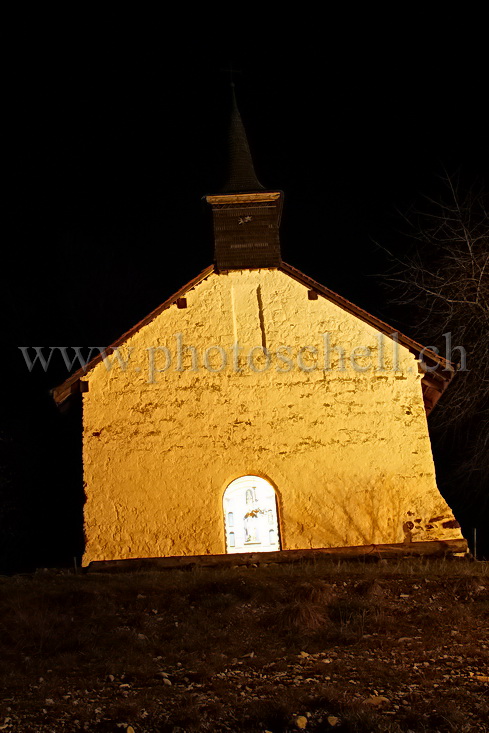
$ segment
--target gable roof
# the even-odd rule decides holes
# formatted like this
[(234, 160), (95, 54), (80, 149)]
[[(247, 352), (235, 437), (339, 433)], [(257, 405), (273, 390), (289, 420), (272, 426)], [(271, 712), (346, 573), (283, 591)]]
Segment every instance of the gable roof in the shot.
[[(383, 321), (357, 306), (328, 288), (322, 285), (287, 263), (281, 263), (277, 269), (283, 272), (312, 291), (334, 303), (347, 312), (357, 317), (390, 338), (395, 332), (399, 343), (418, 357), (423, 352), (423, 363), (420, 363), (420, 368), (424, 373), (422, 384), (426, 412), (429, 414), (454, 376), (455, 370), (453, 364), (431, 350), (424, 347), (419, 343), (401, 333)], [(108, 355), (173, 304), (210, 275), (219, 271), (214, 264), (204, 270), (122, 335), (101, 353), (75, 372), (60, 385), (52, 389), (51, 393), (56, 403), (60, 406), (70, 395), (80, 391), (80, 380)], [(435, 371), (434, 367), (442, 367)]]

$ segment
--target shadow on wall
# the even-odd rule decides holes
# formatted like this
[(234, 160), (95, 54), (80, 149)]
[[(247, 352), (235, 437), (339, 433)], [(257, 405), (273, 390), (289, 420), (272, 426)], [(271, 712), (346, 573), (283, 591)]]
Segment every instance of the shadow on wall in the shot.
[(287, 512), (288, 518), (285, 524), (284, 547), (298, 546), (301, 537), (306, 540), (307, 546), (326, 547), (434, 540), (447, 538), (458, 527), (442, 496), (431, 491), (426, 493), (426, 498), (418, 491), (413, 491), (412, 507), (405, 495), (410, 490), (384, 476), (366, 483), (362, 476), (349, 476), (344, 478), (332, 478), (325, 486), (321, 508), (317, 507), (312, 497), (308, 503)]

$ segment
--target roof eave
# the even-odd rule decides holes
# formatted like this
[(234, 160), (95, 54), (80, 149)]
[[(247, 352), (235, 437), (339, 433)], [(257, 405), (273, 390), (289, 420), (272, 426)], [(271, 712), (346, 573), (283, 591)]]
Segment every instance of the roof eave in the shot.
[(307, 287), (313, 290), (351, 314), (356, 316), (388, 337), (396, 336), (399, 343), (407, 348), (415, 355), (423, 354), (424, 360), (428, 367), (436, 365), (442, 366), (447, 373), (446, 380), (450, 382), (456, 367), (451, 362), (402, 333), (385, 322), (344, 298), (311, 278), (287, 263), (283, 262), (279, 269)]

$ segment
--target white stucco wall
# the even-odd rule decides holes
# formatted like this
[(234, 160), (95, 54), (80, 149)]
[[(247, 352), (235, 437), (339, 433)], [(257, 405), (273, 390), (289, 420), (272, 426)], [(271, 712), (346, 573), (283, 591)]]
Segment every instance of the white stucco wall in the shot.
[[(392, 340), (384, 338), (381, 356), (378, 331), (323, 298), (309, 301), (307, 288), (279, 270), (241, 271), (212, 275), (187, 293), (187, 308), (170, 307), (133, 336), (119, 350), (127, 366), (98, 364), (87, 376), (89, 391), (83, 395), (86, 562), (97, 560), (225, 552), (222, 498), (227, 485), (239, 476), (250, 474), (265, 477), (277, 490), (282, 549), (291, 549), (399, 542), (410, 536), (414, 540), (461, 538), (450, 510), (437, 489), (416, 358), (402, 346), (395, 358)], [(177, 363), (178, 340), (198, 351), (198, 368), (193, 371), (189, 352)], [(246, 362), (251, 348), (255, 347), (255, 369), (266, 366), (262, 346), (271, 354), (269, 368), (257, 373)], [(345, 350), (344, 371), (332, 347), (330, 364), (325, 356), (326, 341)], [(211, 348), (203, 365), (205, 350), (217, 345), (227, 354), (227, 368), (213, 372), (222, 362), (222, 352)], [(167, 347), (173, 360), (167, 371), (156, 372), (167, 365), (167, 354), (154, 349)], [(366, 346), (372, 351), (367, 361), (359, 355)], [(292, 357), (293, 369), (284, 363), (283, 356)], [(357, 368), (349, 360), (355, 348)]]

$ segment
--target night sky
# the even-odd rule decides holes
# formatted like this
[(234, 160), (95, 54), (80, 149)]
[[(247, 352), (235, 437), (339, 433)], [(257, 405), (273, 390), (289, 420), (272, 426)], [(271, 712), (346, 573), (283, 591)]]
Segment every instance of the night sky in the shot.
[(4, 243), (1, 290), (4, 333), (1, 386), (0, 457), (2, 555), (6, 569), (66, 563), (81, 552), (81, 512), (79, 406), (60, 416), (47, 391), (69, 375), (61, 362), (29, 374), (18, 345), (106, 346), (213, 261), (212, 245), (204, 223), (202, 196), (217, 192), (226, 179), (226, 145), (230, 103), (229, 66), (233, 66), (237, 97), (259, 178), (266, 188), (284, 190), (285, 199), (281, 233), (283, 260), (414, 337), (417, 329), (382, 284), (390, 264), (382, 246), (401, 254), (407, 247), (401, 214), (422, 203), (422, 194), (437, 197), (443, 172), (459, 175), (464, 185), (488, 184), (487, 63), (469, 44), (461, 45), (455, 24), (450, 32), (423, 26), (411, 32), (367, 35), (329, 28), (321, 45), (302, 43), (300, 49), (288, 39), (273, 49), (250, 40), (245, 50), (211, 54), (190, 44), (177, 56), (154, 37), (119, 35), (84, 36), (20, 34), (13, 45), (7, 103), (9, 132), (4, 141), (8, 159), (8, 209), (14, 224)]

